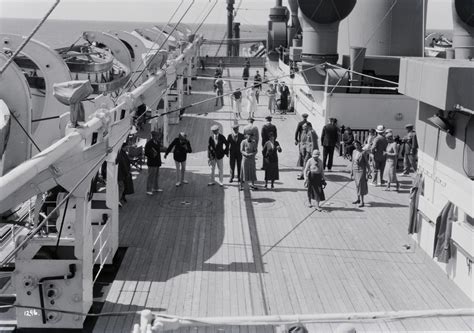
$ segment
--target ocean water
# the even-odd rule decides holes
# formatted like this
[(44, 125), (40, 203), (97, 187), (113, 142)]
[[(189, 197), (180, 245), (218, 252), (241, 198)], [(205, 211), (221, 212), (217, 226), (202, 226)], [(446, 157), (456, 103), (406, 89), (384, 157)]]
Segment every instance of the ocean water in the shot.
[[(91, 30), (102, 31), (106, 32), (112, 30), (132, 31), (137, 28), (153, 27), (153, 25), (159, 26), (164, 23), (144, 22), (95, 21), (71, 20), (47, 20), (43, 26), (39, 29), (34, 38), (47, 44), (54, 48), (69, 46), (77, 40), (81, 35), (82, 31)], [(0, 31), (3, 33), (12, 33), (24, 35), (28, 35), (40, 20), (25, 19), (0, 18)], [(226, 29), (226, 25), (222, 24), (204, 24), (198, 32), (202, 34), (207, 39), (220, 41), (225, 37)], [(267, 25), (247, 25), (241, 24), (241, 39), (249, 38), (265, 40), (267, 35)], [(202, 50), (203, 54), (207, 54), (211, 56), (215, 56), (218, 49), (219, 51), (217, 55), (221, 56), (225, 54), (226, 48), (224, 47), (219, 48), (219, 45), (203, 45)], [(196, 29), (198, 25), (188, 24), (192, 30)]]

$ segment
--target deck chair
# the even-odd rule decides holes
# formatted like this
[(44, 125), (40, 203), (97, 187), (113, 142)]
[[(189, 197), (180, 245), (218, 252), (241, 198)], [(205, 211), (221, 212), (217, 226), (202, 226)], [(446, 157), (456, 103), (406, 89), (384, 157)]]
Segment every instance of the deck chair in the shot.
[(131, 165), (136, 168), (136, 169), (141, 171), (144, 159), (143, 147), (135, 146), (129, 146), (128, 149), (128, 155)]

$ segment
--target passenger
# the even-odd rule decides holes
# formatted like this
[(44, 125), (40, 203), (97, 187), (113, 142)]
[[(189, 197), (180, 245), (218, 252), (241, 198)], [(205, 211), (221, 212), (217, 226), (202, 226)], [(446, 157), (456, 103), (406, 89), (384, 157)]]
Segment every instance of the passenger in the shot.
[(215, 87), (216, 97), (216, 101), (215, 106), (219, 106), (218, 105), (219, 100), (221, 102), (221, 106), (224, 106), (224, 96), (223, 98), (224, 91), (224, 87), (225, 83), (222, 78), (222, 77), (219, 76), (215, 81), (214, 85)]
[(262, 155), (263, 153), (265, 176), (265, 187), (266, 189), (269, 181), (271, 182), (271, 188), (274, 189), (274, 181), (279, 179), (278, 153), (282, 151), (279, 142), (275, 140), (275, 135), (272, 131), (268, 135), (268, 139), (263, 146)]
[(237, 87), (236, 91), (233, 92), (231, 96), (231, 99), (233, 103), (233, 107), (235, 119), (237, 122), (237, 119), (241, 119), (242, 105), (242, 93), (239, 87), (238, 89)]
[(322, 130), (321, 139), (321, 143), (323, 147), (323, 169), (328, 169), (326, 170), (331, 171), (333, 164), (334, 151), (336, 144), (338, 141), (338, 135), (339, 137), (338, 129), (336, 125), (336, 118), (329, 118), (329, 124), (325, 125)]
[(302, 127), (304, 123), (307, 123), (308, 114), (307, 113), (303, 113), (302, 116), (303, 120), (298, 123), (297, 128), (295, 132), (295, 145), (298, 145), (300, 138), (301, 133), (303, 129)]
[(254, 132), (248, 131), (245, 135), (246, 139), (243, 140), (241, 144), (240, 150), (243, 157), (242, 162), (241, 172), (240, 179), (241, 179), (240, 190), (244, 190), (244, 184), (249, 181), (251, 182), (250, 188), (253, 190), (257, 190), (257, 187), (255, 186), (255, 182), (257, 179), (256, 174), (256, 170), (255, 157), (257, 153), (257, 148), (258, 142), (254, 138)]
[(239, 132), (239, 124), (232, 125), (233, 133), (229, 134), (227, 138), (228, 145), (229, 151), (230, 173), (230, 178), (229, 182), (232, 183), (234, 180), (235, 170), (236, 165), (237, 167), (237, 179), (240, 184), (241, 165), (242, 161), (242, 155), (240, 149), (242, 142), (245, 138), (243, 134)]
[(312, 153), (314, 150), (318, 150), (318, 137), (315, 131), (314, 131), (310, 122), (308, 122), (303, 124), (303, 130), (301, 133), (299, 143), (299, 150), (300, 154), (298, 164), (302, 169), (300, 174), (296, 179), (300, 180), (304, 179), (304, 169), (308, 160), (312, 158)]
[(254, 118), (249, 118), (248, 121), (248, 125), (244, 126), (243, 133), (245, 137), (248, 133), (252, 133), (253, 137), (253, 140), (256, 141), (256, 142), (258, 146), (259, 138), (259, 131), (257, 126), (255, 125), (254, 124)]
[[(377, 135), (374, 140), (372, 144), (371, 151), (374, 157), (374, 162), (373, 179), (371, 183), (374, 186), (383, 185), (384, 181), (383, 178), (386, 160), (386, 155), (384, 154), (387, 147), (387, 141), (384, 135), (385, 129), (383, 125), (379, 125), (376, 129)], [(377, 182), (378, 178), (380, 181), (380, 183)]]
[(258, 70), (257, 70), (255, 75), (253, 84), (255, 89), (256, 101), (258, 105), (259, 102), (259, 98), (260, 92), (262, 89), (262, 78)]
[(270, 114), (274, 114), (276, 111), (276, 100), (277, 90), (275, 85), (271, 83), (270, 83), (267, 91), (268, 101), (268, 109), (270, 113)]
[(280, 108), (279, 106), (280, 111), (282, 114), (286, 114), (288, 110), (288, 105), (290, 94), (289, 88), (286, 86), (285, 82), (282, 82), (280, 88), (279, 86), (280, 102)]
[(145, 148), (145, 155), (147, 158), (148, 173), (146, 186), (147, 190), (146, 195), (153, 195), (153, 192), (162, 192), (163, 190), (159, 188), (159, 169), (162, 164), (160, 151), (161, 147), (160, 137), (158, 132), (152, 130), (151, 135), (151, 139), (146, 143)]
[(313, 207), (312, 200), (315, 200), (316, 204), (316, 210), (320, 212), (323, 210), (320, 207), (320, 202), (325, 200), (324, 190), (326, 183), (324, 173), (323, 163), (320, 158), (320, 154), (319, 150), (314, 150), (312, 153), (312, 158), (307, 161), (304, 172), (305, 176), (305, 185), (307, 188), (307, 192), (309, 204), (309, 207)]
[(405, 127), (407, 131), (407, 135), (403, 139), (404, 147), (404, 151), (403, 160), (404, 166), (403, 175), (409, 175), (412, 167), (415, 172), (417, 171), (417, 159), (418, 145), (416, 133), (412, 124), (407, 124)]
[(200, 57), (200, 62), (201, 70), (204, 71), (205, 71), (205, 62), (204, 58)]
[(247, 57), (244, 66), (243, 71), (242, 78), (244, 82), (244, 87), (247, 87), (247, 82), (249, 78), (250, 74), (250, 70), (249, 72), (250, 67), (250, 63), (248, 59)]
[(169, 153), (173, 150), (173, 157), (175, 161), (176, 169), (176, 187), (178, 187), (182, 184), (188, 184), (188, 180), (185, 180), (185, 175), (187, 154), (192, 153), (192, 149), (189, 140), (188, 141), (185, 132), (181, 132), (178, 137), (173, 140), (166, 151), (164, 158), (166, 159)]
[(387, 141), (387, 145), (384, 154), (386, 158), (385, 171), (385, 177), (387, 180), (387, 184), (386, 191), (390, 191), (390, 187), (391, 183), (395, 183), (397, 193), (399, 190), (399, 184), (396, 173), (396, 168), (398, 157), (398, 153), (397, 144), (394, 140), (393, 133), (388, 133), (386, 136)]
[(351, 178), (354, 178), (357, 192), (357, 199), (351, 203), (355, 204), (359, 204), (359, 207), (364, 207), (364, 196), (368, 194), (368, 188), (367, 181), (371, 178), (370, 173), (369, 154), (369, 150), (362, 150), (361, 144), (358, 140), (354, 140), (354, 150), (352, 153), (352, 161)]
[(134, 188), (133, 181), (131, 173), (131, 164), (127, 154), (125, 150), (125, 145), (122, 145), (117, 155), (116, 162), (118, 165), (118, 173), (117, 180), (118, 178), (119, 201), (120, 206), (127, 201), (125, 196), (134, 193)]
[(223, 184), (223, 159), (225, 155), (228, 155), (228, 144), (226, 139), (223, 135), (219, 133), (219, 126), (214, 124), (211, 128), (212, 135), (209, 137), (208, 150), (208, 162), (211, 167), (211, 180), (208, 184), (208, 186), (215, 185), (215, 169), (217, 164), (219, 171), (219, 178), (218, 183), (222, 188)]
[(352, 153), (354, 149), (353, 142), (354, 144), (354, 136), (350, 127), (347, 127), (347, 128), (342, 136), (342, 140), (344, 153), (344, 157), (347, 157), (350, 161), (352, 157)]
[(374, 140), (376, 136), (376, 132), (375, 129), (371, 129), (370, 128), (368, 137), (365, 139), (363, 148), (361, 148), (365, 151), (368, 151), (369, 164), (370, 168), (369, 178), (372, 178), (372, 174), (374, 167), (374, 160), (373, 155), (371, 152), (371, 147)]
[(253, 87), (249, 89), (247, 89), (246, 98), (247, 96), (247, 108), (248, 116), (249, 118), (253, 118), (255, 117), (255, 113), (257, 109), (257, 105), (256, 96), (257, 89)]
[[(277, 129), (275, 125), (271, 123), (272, 119), (272, 117), (270, 116), (266, 116), (265, 118), (267, 122), (262, 126), (261, 133), (262, 143), (262, 147), (266, 144), (269, 139), (269, 134), (271, 131), (274, 135), (275, 139), (277, 138)], [(264, 163), (262, 166), (262, 170), (264, 170)]]

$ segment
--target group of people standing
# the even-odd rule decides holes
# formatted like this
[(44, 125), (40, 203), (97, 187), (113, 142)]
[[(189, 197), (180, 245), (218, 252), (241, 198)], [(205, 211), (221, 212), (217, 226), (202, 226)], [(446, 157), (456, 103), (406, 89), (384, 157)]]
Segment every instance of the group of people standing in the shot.
[[(236, 181), (240, 184), (239, 188), (243, 191), (245, 183), (249, 183), (250, 190), (258, 190), (254, 183), (257, 179), (256, 172), (256, 158), (260, 136), (258, 127), (254, 123), (254, 119), (250, 118), (242, 133), (239, 130), (239, 124), (232, 125), (232, 132), (226, 137), (221, 133), (218, 125), (212, 125), (207, 149), (208, 163), (211, 169), (209, 186), (217, 185), (223, 186), (224, 157), (229, 156), (230, 174), (229, 184)], [(272, 116), (266, 116), (266, 122), (261, 129), (261, 138), (263, 162), (261, 170), (265, 170), (265, 188), (268, 188), (268, 182), (274, 189), (274, 181), (279, 179), (278, 153), (283, 152), (277, 139), (277, 128), (272, 122)], [(151, 131), (151, 139), (145, 144), (145, 155), (147, 159), (148, 170), (147, 187), (147, 194), (152, 196), (154, 192), (162, 192), (158, 185), (159, 175), (159, 169), (162, 164), (160, 153), (161, 145), (158, 132)], [(183, 131), (171, 143), (166, 150), (165, 159), (172, 150), (176, 168), (176, 188), (188, 182), (185, 176), (187, 154), (192, 152), (191, 144)], [(216, 182), (216, 167), (218, 171), (218, 179)]]

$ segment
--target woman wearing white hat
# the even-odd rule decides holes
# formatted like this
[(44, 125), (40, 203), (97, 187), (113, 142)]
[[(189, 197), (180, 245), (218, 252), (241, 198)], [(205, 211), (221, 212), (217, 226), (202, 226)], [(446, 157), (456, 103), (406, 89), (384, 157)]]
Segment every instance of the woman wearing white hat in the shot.
[[(375, 186), (379, 185), (383, 185), (384, 181), (383, 178), (386, 160), (385, 152), (387, 145), (387, 140), (384, 135), (385, 131), (385, 127), (383, 125), (379, 125), (376, 129), (377, 135), (373, 141), (371, 151), (373, 155), (374, 161), (373, 180), (371, 184)], [(376, 183), (379, 176), (380, 178), (380, 183)]]

